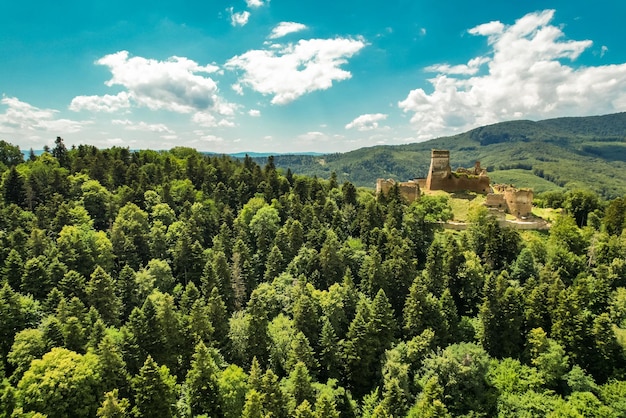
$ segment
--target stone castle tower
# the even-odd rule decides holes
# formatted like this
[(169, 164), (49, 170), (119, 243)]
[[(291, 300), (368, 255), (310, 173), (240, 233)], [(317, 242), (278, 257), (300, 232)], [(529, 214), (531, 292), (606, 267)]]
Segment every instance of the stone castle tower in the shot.
[(450, 152), (447, 150), (433, 150), (431, 152), (431, 162), (429, 172), (425, 184), (425, 190), (443, 190), (447, 192), (470, 191), (478, 193), (486, 194), (490, 192), (490, 180), (484, 169), (480, 166), (480, 162), (477, 161), (472, 169), (464, 169), (460, 168), (453, 172), (450, 165)]
[(451, 174), (450, 159), (450, 152), (447, 150), (431, 150), (431, 162), (426, 181), (426, 190), (437, 190), (441, 189), (442, 183), (449, 179)]

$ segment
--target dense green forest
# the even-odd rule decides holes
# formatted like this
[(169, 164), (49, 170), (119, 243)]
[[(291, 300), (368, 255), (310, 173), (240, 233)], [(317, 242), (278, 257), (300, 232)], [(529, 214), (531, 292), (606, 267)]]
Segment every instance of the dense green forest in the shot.
[[(431, 149), (446, 149), (451, 151), (452, 168), (473, 166), (477, 159), (488, 169), (490, 178), (496, 183), (513, 183), (519, 187), (531, 187), (536, 192), (574, 190), (581, 188), (593, 190), (605, 198), (610, 199), (626, 195), (626, 112), (604, 116), (559, 118), (535, 122), (529, 121), (518, 121), (504, 122), (478, 128), (455, 136), (439, 138), (424, 142), (404, 145), (363, 148), (350, 152), (318, 156), (306, 155), (282, 155), (275, 158), (276, 168), (290, 168), (295, 173), (326, 178), (336, 171), (339, 182), (349, 181), (357, 186), (374, 187), (377, 178), (391, 178), (402, 181), (428, 175)], [(264, 160), (257, 158), (255, 162), (262, 164)]]
[(59, 137), (54, 148), (24, 157), (19, 148), (0, 140), (1, 199), (0, 206), (0, 417), (321, 417), (626, 417), (626, 232), (626, 199), (603, 200), (590, 191), (548, 192), (541, 197), (542, 204), (563, 210), (549, 232), (520, 232), (502, 227), (483, 210), (476, 209), (466, 232), (443, 231), (439, 225), (452, 216), (446, 197), (427, 197), (408, 205), (395, 190), (381, 198), (332, 174), (322, 179), (278, 170), (271, 156), (262, 167), (249, 158), (238, 160), (223, 156), (206, 156), (186, 147), (161, 152), (120, 148), (101, 150), (85, 144), (68, 150)]

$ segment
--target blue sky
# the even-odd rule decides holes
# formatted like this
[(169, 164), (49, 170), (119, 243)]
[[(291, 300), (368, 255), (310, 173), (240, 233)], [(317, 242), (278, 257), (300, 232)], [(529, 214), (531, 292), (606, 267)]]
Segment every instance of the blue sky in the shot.
[(232, 1), (50, 1), (0, 2), (0, 138), (23, 147), (40, 149), (60, 135), (68, 145), (86, 143), (104, 148), (112, 146), (164, 149), (183, 144), (203, 151), (334, 152), (381, 144), (404, 144), (457, 133), (479, 126), (506, 120), (595, 115), (626, 111), (626, 25), (626, 3), (620, 0), (518, 1), (323, 1), (250, 0)]

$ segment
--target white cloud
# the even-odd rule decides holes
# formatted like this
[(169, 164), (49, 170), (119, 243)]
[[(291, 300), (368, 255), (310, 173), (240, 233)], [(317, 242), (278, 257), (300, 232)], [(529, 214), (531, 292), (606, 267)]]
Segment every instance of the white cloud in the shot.
[(138, 123), (136, 123), (127, 119), (125, 120), (116, 120), (111, 121), (112, 124), (125, 126), (125, 130), (137, 131), (141, 131), (172, 134), (175, 133), (164, 124), (149, 124), (145, 122), (141, 121)]
[(270, 0), (262, 1), (264, 0), (246, 0), (246, 3), (249, 8), (258, 8), (265, 5), (269, 4)]
[(316, 131), (312, 131), (304, 134), (299, 135), (298, 138), (301, 141), (307, 143), (312, 143), (317, 142), (328, 141), (329, 139), (328, 135), (322, 132)]
[(207, 142), (223, 142), (224, 140), (223, 138), (215, 136), (216, 135), (205, 135), (198, 138), (202, 141)]
[(289, 34), (305, 30), (307, 26), (303, 24), (295, 22), (281, 22), (275, 27), (274, 27), (272, 31), (268, 37), (270, 39), (275, 39), (283, 37)]
[(106, 112), (110, 113), (129, 108), (131, 106), (130, 101), (130, 95), (126, 92), (121, 92), (116, 95), (92, 96), (78, 96), (73, 99), (69, 107), (70, 110), (75, 111), (87, 110), (93, 112)]
[(212, 128), (217, 127), (234, 127), (235, 123), (228, 119), (223, 118), (219, 119), (211, 112), (196, 112), (192, 117), (192, 121), (198, 125), (204, 127)]
[(81, 131), (84, 127), (91, 124), (91, 121), (78, 121), (67, 119), (57, 117), (58, 111), (53, 109), (41, 109), (20, 100), (14, 97), (3, 97), (0, 101), (1, 105), (7, 106), (6, 112), (0, 114), (0, 134), (6, 135), (16, 139), (23, 138), (41, 138), (40, 134), (53, 137), (77, 132)]
[(601, 51), (600, 56), (603, 57), (604, 57), (604, 56), (608, 51), (608, 47), (604, 45), (601, 47)]
[(318, 90), (322, 90), (330, 88), (333, 82), (351, 78), (351, 72), (339, 68), (352, 56), (362, 49), (365, 45), (364, 40), (358, 39), (336, 38), (337, 39), (319, 39), (301, 40), (296, 44), (289, 44), (278, 49), (266, 50), (252, 50), (230, 59), (226, 64), (227, 68), (243, 70), (243, 74), (237, 84), (247, 86), (260, 93), (273, 95), (271, 102), (275, 104), (286, 104), (305, 94)]
[(234, 12), (234, 11), (233, 7), (231, 7), (227, 9), (229, 11), (231, 19), (231, 25), (234, 26), (245, 26), (248, 22), (250, 16), (250, 12), (246, 11), (240, 12)]
[[(500, 121), (520, 118), (541, 119), (552, 117), (609, 113), (626, 110), (626, 64), (589, 67), (576, 66), (572, 63), (593, 44), (590, 40), (577, 41), (564, 39), (564, 35), (560, 28), (550, 24), (554, 15), (553, 9), (526, 15), (508, 27), (500, 22), (492, 22), (477, 26), (469, 30), (469, 34), (486, 36), (492, 51), (487, 57), (477, 57), (465, 64), (454, 66), (443, 64), (428, 67), (426, 71), (437, 71), (437, 75), (429, 80), (433, 89), (431, 94), (419, 88), (411, 91), (406, 98), (398, 103), (399, 107), (412, 115), (411, 121), (419, 139), (426, 139), (441, 135), (449, 134)], [(486, 72), (477, 76), (479, 67), (488, 63)]]
[[(216, 83), (208, 74), (220, 73), (220, 68), (211, 64), (203, 66), (188, 58), (175, 56), (163, 61), (138, 57), (129, 57), (127, 50), (101, 57), (95, 64), (107, 66), (113, 75), (105, 84), (109, 86), (122, 86), (126, 90), (115, 95), (93, 96), (78, 96), (73, 99), (69, 109), (76, 111), (87, 110), (98, 112), (111, 112), (132, 107), (146, 107), (152, 110), (164, 110), (179, 113), (193, 113), (192, 120), (204, 126), (235, 126), (232, 122), (225, 120), (217, 121), (215, 114), (229, 118), (234, 116), (237, 105), (228, 102), (218, 95), (218, 88)], [(135, 130), (151, 130), (155, 132), (169, 132), (160, 124), (143, 126), (138, 124), (131, 127)]]
[(385, 114), (378, 113), (376, 114), (364, 114), (359, 116), (345, 126), (345, 129), (351, 129), (355, 128), (359, 131), (365, 131), (377, 129), (379, 126), (379, 121), (385, 120), (388, 116)]
[[(138, 57), (129, 57), (128, 51), (121, 51), (113, 54), (107, 55), (95, 62), (108, 67), (112, 74), (112, 78), (106, 82), (107, 86), (121, 86), (127, 89), (127, 95), (135, 104), (154, 110), (162, 109), (182, 113), (189, 113), (194, 111), (213, 108), (220, 100), (217, 95), (217, 85), (211, 77), (200, 75), (218, 72), (219, 67), (212, 65), (202, 66), (190, 59), (175, 56), (163, 61)], [(91, 96), (90, 103), (97, 103), (96, 96)]]
[(259, 117), (261, 116), (261, 112), (259, 110), (255, 109), (250, 109), (248, 113), (249, 115), (250, 116), (255, 117)]
[(467, 64), (463, 64), (451, 66), (447, 64), (436, 64), (425, 68), (425, 72), (433, 72), (445, 74), (456, 75), (473, 75), (477, 73), (482, 65), (489, 62), (491, 58), (485, 57), (478, 57), (470, 60)]

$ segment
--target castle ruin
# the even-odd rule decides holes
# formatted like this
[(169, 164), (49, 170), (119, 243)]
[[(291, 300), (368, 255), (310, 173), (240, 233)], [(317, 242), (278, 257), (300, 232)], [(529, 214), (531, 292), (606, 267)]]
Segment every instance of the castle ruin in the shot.
[[(450, 152), (447, 150), (432, 150), (431, 155), (431, 162), (428, 174), (425, 180), (425, 190), (442, 190), (450, 193), (464, 191), (486, 194), (490, 192), (490, 180), (486, 173), (486, 170), (481, 167), (479, 161), (476, 161), (475, 166), (471, 169), (459, 168), (454, 171), (451, 170), (450, 161)], [(422, 179), (418, 179), (418, 184)]]
[(432, 150), (430, 168), (426, 178), (419, 178), (403, 182), (397, 182), (391, 179), (377, 179), (376, 194), (388, 194), (393, 187), (397, 186), (400, 194), (410, 203), (419, 199), (421, 192), (439, 190), (451, 193), (467, 191), (486, 195), (485, 206), (498, 217), (504, 218), (507, 213), (519, 218), (531, 217), (533, 194), (531, 189), (518, 189), (508, 185), (491, 185), (486, 169), (482, 168), (478, 160), (472, 169), (458, 168), (453, 172), (450, 165), (450, 150)]

